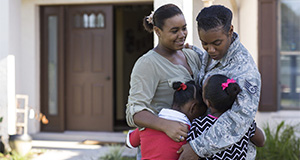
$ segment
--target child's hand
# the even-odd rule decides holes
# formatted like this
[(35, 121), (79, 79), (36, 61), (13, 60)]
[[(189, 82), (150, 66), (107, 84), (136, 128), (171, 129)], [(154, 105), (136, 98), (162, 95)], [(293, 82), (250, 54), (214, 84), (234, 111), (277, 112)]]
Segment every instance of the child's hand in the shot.
[(165, 120), (164, 125), (163, 133), (164, 132), (172, 139), (177, 142), (180, 142), (185, 140), (187, 136), (188, 130), (188, 126), (185, 124), (180, 122), (168, 120)]

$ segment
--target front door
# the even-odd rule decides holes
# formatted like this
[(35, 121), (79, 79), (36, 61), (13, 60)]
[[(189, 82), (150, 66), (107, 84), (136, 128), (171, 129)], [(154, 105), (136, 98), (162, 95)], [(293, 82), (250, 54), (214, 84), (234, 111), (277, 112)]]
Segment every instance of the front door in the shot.
[(65, 112), (66, 118), (66, 124), (65, 129), (68, 130), (104, 131), (113, 131), (113, 85), (112, 81), (113, 77), (113, 52), (112, 48), (113, 42), (113, 9), (111, 5), (94, 5), (92, 6), (68, 6), (66, 14), (67, 20), (66, 54), (65, 58), (66, 76), (65, 80), (66, 92), (66, 108)]

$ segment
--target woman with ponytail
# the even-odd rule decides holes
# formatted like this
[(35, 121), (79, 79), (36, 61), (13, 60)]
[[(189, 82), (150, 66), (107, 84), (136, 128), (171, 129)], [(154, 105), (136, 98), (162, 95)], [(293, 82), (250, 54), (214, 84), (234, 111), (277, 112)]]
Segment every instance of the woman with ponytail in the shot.
[(158, 44), (138, 59), (135, 64), (132, 70), (130, 82), (130, 88), (126, 112), (126, 118), (127, 122), (130, 127), (136, 127), (141, 130), (145, 127), (164, 132), (174, 141), (179, 142), (184, 141), (187, 136), (188, 130), (188, 126), (181, 122), (164, 119), (157, 116), (158, 113), (164, 108), (171, 108), (174, 91), (172, 87), (173, 82), (180, 81), (184, 83), (191, 80), (195, 80), (200, 70), (200, 60), (198, 54), (193, 50), (184, 48), (184, 44), (187, 36), (187, 25), (182, 11), (175, 4), (167, 4), (160, 7), (148, 16), (145, 17), (143, 22), (145, 30), (151, 33), (154, 32), (158, 38)]

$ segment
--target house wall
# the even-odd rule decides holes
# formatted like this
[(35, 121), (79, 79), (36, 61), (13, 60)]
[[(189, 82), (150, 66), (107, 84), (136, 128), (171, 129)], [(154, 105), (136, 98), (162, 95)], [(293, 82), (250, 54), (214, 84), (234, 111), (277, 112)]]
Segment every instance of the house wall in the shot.
[(2, 123), (0, 125), (0, 137), (2, 134), (6, 140), (7, 138), (7, 134), (15, 134), (16, 130), (15, 125), (9, 125), (16, 123), (15, 102), (15, 57), (20, 54), (20, 40), (19, 42), (20, 36), (20, 24), (19, 26), (20, 18), (20, 0), (2, 0), (0, 7), (0, 17), (1, 21), (0, 30), (0, 117), (4, 118)]

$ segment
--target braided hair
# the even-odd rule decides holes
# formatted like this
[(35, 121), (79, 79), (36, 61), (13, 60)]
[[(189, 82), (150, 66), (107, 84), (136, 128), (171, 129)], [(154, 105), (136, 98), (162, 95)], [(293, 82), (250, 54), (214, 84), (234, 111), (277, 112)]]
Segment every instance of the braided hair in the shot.
[(232, 14), (231, 10), (221, 5), (212, 5), (212, 6), (202, 9), (200, 13), (198, 15), (196, 19), (198, 27), (198, 30), (202, 29), (205, 31), (219, 27), (222, 27), (224, 32), (226, 33), (230, 30), (232, 18)]
[(173, 89), (176, 90), (173, 97), (173, 102), (172, 106), (176, 106), (181, 107), (188, 102), (195, 99), (199, 101), (201, 107), (202, 106), (206, 106), (202, 98), (202, 88), (198, 85), (196, 85), (194, 81), (189, 81), (185, 83), (179, 82), (174, 82), (173, 85)]

